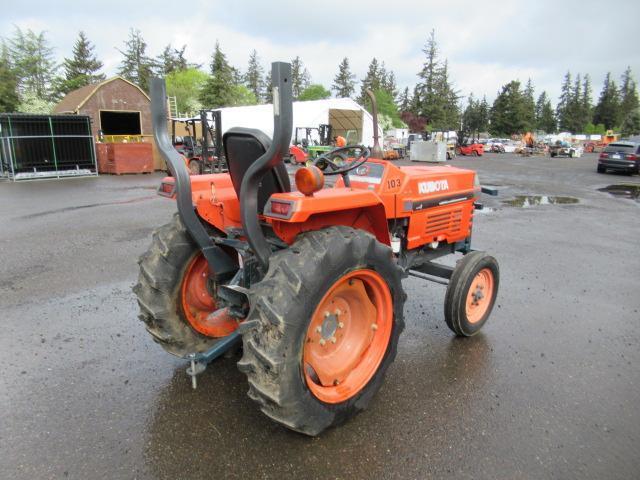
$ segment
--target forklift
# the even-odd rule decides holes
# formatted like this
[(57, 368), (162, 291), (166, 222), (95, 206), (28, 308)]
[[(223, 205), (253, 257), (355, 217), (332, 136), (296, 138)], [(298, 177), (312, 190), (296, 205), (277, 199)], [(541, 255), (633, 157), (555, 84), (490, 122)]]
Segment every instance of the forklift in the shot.
[[(223, 173), (228, 171), (222, 145), (221, 112), (217, 110), (200, 110), (199, 117), (185, 119), (171, 118), (172, 130), (172, 143), (175, 149), (184, 157), (186, 165), (191, 175), (197, 175), (209, 173)], [(176, 135), (176, 125), (179, 123), (183, 124), (188, 135), (182, 136)], [(199, 137), (197, 133), (197, 125), (201, 126), (202, 135)]]
[[(325, 146), (330, 146), (332, 139), (331, 135), (332, 133), (332, 126), (328, 124), (321, 124), (317, 127), (297, 127), (295, 131), (295, 135), (293, 144), (297, 146), (301, 146), (305, 149), (312, 145)], [(317, 141), (312, 138), (312, 132), (316, 131), (318, 135), (318, 139)]]

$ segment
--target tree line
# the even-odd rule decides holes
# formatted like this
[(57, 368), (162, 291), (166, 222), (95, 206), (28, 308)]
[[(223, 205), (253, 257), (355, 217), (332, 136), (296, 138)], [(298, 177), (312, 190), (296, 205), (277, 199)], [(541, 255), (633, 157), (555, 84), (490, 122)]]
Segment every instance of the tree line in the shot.
[(604, 134), (608, 130), (618, 131), (625, 135), (640, 134), (640, 116), (637, 87), (629, 66), (622, 75), (619, 89), (609, 72), (606, 76), (597, 104), (593, 105), (591, 80), (588, 74), (583, 77), (578, 73), (573, 80), (571, 72), (566, 73), (562, 82), (559, 100), (554, 110), (548, 95), (544, 90), (534, 101), (534, 86), (530, 78), (523, 89), (521, 81), (513, 80), (502, 87), (490, 108), (484, 96), (482, 101), (475, 100), (471, 94), (462, 116), (463, 130), (472, 134), (476, 132), (490, 132), (497, 135), (511, 135), (529, 131), (540, 131), (551, 133), (558, 131), (592, 134)]
[[(606, 76), (598, 101), (593, 103), (590, 75), (566, 73), (561, 83), (561, 94), (555, 107), (546, 91), (536, 96), (533, 82), (530, 78), (524, 85), (517, 78), (503, 85), (491, 104), (484, 97), (476, 98), (473, 93), (464, 99), (451, 78), (448, 60), (441, 58), (434, 31), (431, 31), (423, 48), (424, 58), (414, 86), (398, 90), (395, 73), (374, 56), (365, 75), (358, 83), (347, 56), (341, 60), (330, 88), (314, 81), (299, 55), (291, 60), (293, 97), (297, 100), (318, 100), (332, 96), (352, 98), (365, 107), (370, 108), (366, 90), (374, 91), (383, 128), (408, 126), (412, 131), (461, 130), (471, 135), (486, 132), (496, 135), (511, 135), (529, 131), (603, 133), (608, 129), (620, 130), (624, 134), (640, 133), (640, 116), (637, 87), (630, 68), (625, 69), (618, 87), (610, 72)], [(177, 48), (169, 43), (157, 56), (152, 56), (140, 31), (132, 28), (119, 51), (122, 57), (117, 74), (148, 91), (148, 79), (155, 75), (165, 76), (168, 95), (176, 97), (178, 112), (189, 115), (200, 109), (267, 103), (272, 101), (270, 71), (265, 72), (256, 50), (250, 52), (245, 71), (231, 64), (217, 40), (209, 64), (205, 66), (189, 62), (186, 56), (186, 45)], [(12, 37), (2, 40), (0, 55), (0, 111), (16, 111), (48, 113), (67, 92), (104, 79), (103, 64), (95, 55), (95, 47), (84, 32), (79, 32), (70, 55), (59, 65), (55, 62), (54, 51), (43, 32), (24, 31), (16, 27)]]

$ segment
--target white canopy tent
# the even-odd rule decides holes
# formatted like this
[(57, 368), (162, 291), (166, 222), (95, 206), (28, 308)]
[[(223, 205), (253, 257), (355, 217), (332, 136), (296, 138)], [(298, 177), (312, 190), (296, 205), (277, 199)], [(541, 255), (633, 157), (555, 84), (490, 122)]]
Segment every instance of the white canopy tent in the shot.
[[(355, 137), (356, 141), (368, 146), (373, 146), (373, 126), (372, 115), (350, 98), (340, 98), (311, 101), (293, 102), (293, 121), (292, 142), (297, 127), (316, 127), (320, 124), (330, 124), (332, 128), (332, 136), (342, 135), (346, 138), (347, 131), (354, 129), (357, 133)], [(233, 127), (255, 128), (261, 130), (271, 138), (273, 134), (273, 108), (271, 104), (262, 105), (221, 108), (222, 134)], [(382, 131), (379, 127), (379, 137), (382, 141)]]

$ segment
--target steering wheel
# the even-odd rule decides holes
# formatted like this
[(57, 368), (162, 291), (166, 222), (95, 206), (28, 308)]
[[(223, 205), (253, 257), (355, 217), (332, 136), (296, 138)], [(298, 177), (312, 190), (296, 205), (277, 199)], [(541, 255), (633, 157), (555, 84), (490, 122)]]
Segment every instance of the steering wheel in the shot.
[[(342, 175), (346, 186), (351, 186), (347, 176), (348, 172), (357, 168), (366, 162), (370, 155), (370, 149), (362, 145), (347, 145), (347, 146), (336, 148), (317, 157), (314, 161), (314, 165), (323, 171), (325, 175)], [(338, 153), (346, 152), (355, 149), (359, 149), (359, 155), (342, 166), (336, 164), (332, 159), (336, 157)], [(325, 171), (327, 167), (331, 167), (331, 171)]]

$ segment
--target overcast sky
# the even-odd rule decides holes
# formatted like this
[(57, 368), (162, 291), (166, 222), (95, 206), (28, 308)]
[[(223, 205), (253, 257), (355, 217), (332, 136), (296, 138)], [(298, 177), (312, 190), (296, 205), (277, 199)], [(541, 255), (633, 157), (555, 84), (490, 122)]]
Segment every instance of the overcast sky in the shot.
[(372, 57), (376, 57), (395, 72), (399, 87), (413, 87), (424, 58), (421, 51), (431, 30), (435, 29), (442, 59), (448, 58), (453, 82), (462, 94), (486, 95), (491, 101), (502, 85), (513, 79), (533, 79), (537, 94), (546, 89), (556, 102), (563, 74), (567, 71), (591, 75), (596, 101), (606, 72), (611, 71), (617, 81), (627, 65), (632, 67), (636, 80), (640, 74), (640, 2), (636, 0), (593, 1), (589, 0), (440, 1), (362, 1), (328, 0), (309, 2), (250, 0), (220, 1), (216, 0), (158, 1), (152, 9), (149, 2), (133, 1), (77, 2), (65, 0), (12, 1), (10, 8), (3, 8), (0, 36), (9, 37), (15, 26), (46, 32), (60, 60), (68, 55), (79, 30), (84, 30), (94, 45), (108, 75), (115, 74), (121, 57), (115, 47), (122, 48), (130, 27), (140, 29), (149, 46), (149, 53), (156, 56), (168, 42), (178, 47), (186, 43), (188, 60), (207, 66), (217, 38), (232, 65), (244, 70), (251, 50), (256, 49), (265, 67), (275, 60), (288, 60), (299, 55), (311, 73), (313, 82), (330, 86), (340, 60), (347, 55), (358, 80), (362, 79)]

